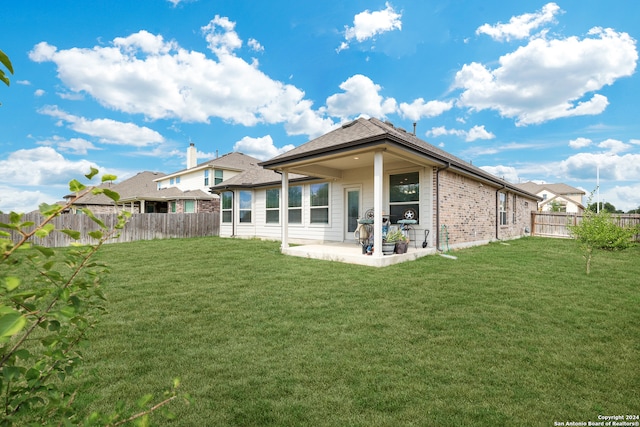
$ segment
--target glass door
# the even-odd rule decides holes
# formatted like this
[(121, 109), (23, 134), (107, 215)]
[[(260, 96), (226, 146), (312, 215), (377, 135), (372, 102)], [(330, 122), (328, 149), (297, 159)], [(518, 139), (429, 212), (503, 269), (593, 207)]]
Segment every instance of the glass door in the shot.
[(360, 188), (349, 188), (344, 191), (346, 191), (346, 209), (345, 216), (346, 214), (345, 222), (346, 226), (345, 228), (346, 236), (345, 240), (353, 240), (353, 233), (357, 229), (358, 223), (358, 219), (360, 215)]

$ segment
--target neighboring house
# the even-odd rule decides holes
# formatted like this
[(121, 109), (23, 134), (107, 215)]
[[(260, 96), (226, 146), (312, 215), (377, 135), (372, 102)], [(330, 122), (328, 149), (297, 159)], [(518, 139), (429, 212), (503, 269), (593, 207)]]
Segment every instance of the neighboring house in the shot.
[[(91, 209), (94, 214), (115, 213), (123, 209), (134, 213), (175, 213), (212, 212), (218, 210), (219, 200), (211, 194), (200, 190), (190, 190), (184, 191), (177, 188), (159, 189), (155, 180), (165, 175), (164, 173), (143, 171), (130, 178), (118, 183), (104, 183), (99, 186), (108, 188), (118, 193), (120, 198), (117, 204), (110, 198), (102, 194), (94, 195), (90, 193), (78, 200), (70, 209), (70, 213), (77, 213), (78, 209), (86, 207)], [(70, 200), (74, 195), (67, 195), (64, 200)]]
[(562, 183), (550, 184), (537, 184), (533, 182), (528, 182), (516, 185), (523, 190), (537, 195), (543, 199), (538, 204), (538, 211), (553, 211), (582, 214), (585, 208), (581, 202), (586, 193), (583, 191)]
[[(498, 239), (510, 239), (527, 234), (531, 228), (531, 212), (537, 209), (538, 197), (442, 150), (389, 123), (378, 120), (360, 118), (259, 165), (263, 170), (251, 168), (230, 179), (211, 186), (211, 191), (221, 195), (221, 236), (272, 238), (282, 240), (282, 249), (286, 252), (290, 242), (307, 243), (355, 242), (354, 235), (359, 218), (371, 213), (375, 230), (382, 230), (383, 218), (394, 225), (401, 219), (415, 220), (413, 238), (420, 243), (426, 238), (428, 247), (461, 247), (484, 243)], [(381, 247), (382, 233), (374, 233), (374, 247)], [(381, 251), (374, 251), (373, 257), (382, 257)]]
[(259, 160), (250, 156), (237, 152), (232, 152), (200, 164), (196, 164), (196, 149), (194, 144), (191, 143), (187, 150), (187, 168), (170, 174), (164, 175), (154, 180), (156, 182), (159, 189), (171, 188), (175, 188), (186, 191), (189, 190), (199, 190), (208, 193), (211, 187), (231, 178), (247, 169), (258, 167)]

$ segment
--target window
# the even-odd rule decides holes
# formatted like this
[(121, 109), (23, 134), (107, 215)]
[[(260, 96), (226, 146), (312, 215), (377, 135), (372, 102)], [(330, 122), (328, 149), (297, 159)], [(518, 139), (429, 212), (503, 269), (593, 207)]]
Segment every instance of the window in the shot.
[(216, 185), (220, 183), (224, 180), (223, 177), (223, 170), (216, 170), (218, 169), (214, 170), (214, 185)]
[(204, 171), (204, 186), (208, 186), (209, 184), (209, 172), (211, 172), (207, 169), (205, 170)]
[(419, 221), (419, 198), (420, 194), (419, 187), (419, 172), (390, 175), (390, 183), (389, 187), (390, 195), (390, 219), (392, 223), (404, 219), (414, 220)]
[(267, 189), (266, 192), (266, 224), (279, 224), (279, 213), (280, 199), (279, 201), (280, 189)]
[(170, 178), (170, 182), (169, 183), (170, 185), (174, 185), (175, 181), (174, 178)]
[(221, 205), (222, 219), (222, 223), (231, 223), (232, 219), (233, 193), (231, 192), (223, 192), (221, 195)]
[(507, 225), (507, 197), (505, 193), (499, 193), (499, 225)]
[(239, 191), (239, 223), (252, 223), (252, 191)]
[(171, 201), (173, 202), (170, 202), (171, 213), (176, 213), (177, 211), (177, 203), (175, 201)]
[(178, 184), (180, 184), (181, 178), (182, 177), (178, 176), (175, 178), (175, 183)]
[(310, 222), (313, 224), (329, 224), (329, 183), (322, 183), (320, 184), (310, 184)]
[(302, 186), (295, 186), (289, 187), (288, 214), (288, 222), (291, 224), (302, 224)]
[(516, 213), (517, 199), (517, 195), (515, 194), (513, 194), (512, 215), (512, 223), (515, 224), (516, 224)]
[(184, 213), (195, 213), (195, 201), (193, 200), (185, 200), (184, 203)]

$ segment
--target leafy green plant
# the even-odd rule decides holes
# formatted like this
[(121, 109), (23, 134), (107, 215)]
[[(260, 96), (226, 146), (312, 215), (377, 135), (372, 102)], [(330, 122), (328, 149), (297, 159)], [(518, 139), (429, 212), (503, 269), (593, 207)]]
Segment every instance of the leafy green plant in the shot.
[[(0, 223), (0, 392), (0, 426), (30, 423), (46, 424), (52, 420), (73, 420), (74, 425), (80, 424), (73, 410), (75, 392), (65, 387), (65, 379), (74, 374), (82, 359), (82, 347), (87, 344), (87, 332), (94, 327), (101, 313), (105, 311), (105, 297), (101, 289), (101, 279), (109, 270), (106, 264), (95, 261), (94, 256), (106, 241), (118, 236), (131, 214), (121, 210), (114, 227), (109, 227), (88, 209), (82, 209), (83, 213), (91, 218), (98, 228), (87, 233), (96, 241), (91, 245), (75, 245), (70, 248), (55, 249), (32, 244), (32, 237), (44, 237), (53, 232), (61, 232), (77, 240), (81, 237), (80, 231), (67, 229), (54, 230), (51, 220), (89, 192), (105, 195), (117, 203), (120, 197), (116, 192), (98, 187), (88, 187), (76, 180), (69, 182), (69, 190), (75, 194), (65, 205), (40, 205), (39, 210), (44, 219), (38, 224), (22, 221), (22, 215), (11, 211), (8, 223)], [(149, 414), (175, 398), (177, 381), (173, 392), (159, 404), (144, 409), (151, 401), (151, 396), (142, 400), (140, 413), (125, 418), (119, 411), (107, 416), (96, 413), (84, 421), (85, 425), (119, 425), (132, 420), (145, 424)], [(116, 180), (114, 175), (103, 175), (102, 182)], [(86, 178), (91, 179), (99, 172), (93, 168)]]
[(408, 238), (403, 234), (402, 230), (398, 229), (387, 233), (385, 241), (389, 243), (404, 242), (408, 241)]
[[(13, 74), (13, 67), (11, 62), (7, 55), (1, 50), (0, 51), (0, 63), (4, 65), (11, 74)], [(4, 82), (8, 87), (10, 83), (10, 82), (3, 69), (0, 68), (0, 81)]]
[(640, 232), (640, 227), (620, 226), (608, 211), (601, 211), (597, 213), (591, 210), (587, 209), (580, 223), (568, 226), (570, 233), (579, 241), (586, 263), (586, 273), (590, 274), (593, 255), (596, 250), (605, 250), (612, 251), (625, 249), (629, 247), (633, 244), (633, 236)]

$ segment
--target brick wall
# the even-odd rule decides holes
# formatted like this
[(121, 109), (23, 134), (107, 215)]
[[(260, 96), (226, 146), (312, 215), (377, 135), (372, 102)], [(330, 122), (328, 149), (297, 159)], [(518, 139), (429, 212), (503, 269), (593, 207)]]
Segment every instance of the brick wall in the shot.
[[(439, 177), (440, 230), (445, 225), (448, 232), (449, 245), (456, 245), (489, 240), (514, 238), (523, 235), (525, 226), (531, 229), (531, 212), (536, 210), (535, 200), (516, 195), (514, 203), (514, 193), (507, 192), (507, 225), (499, 226), (496, 237), (496, 224), (498, 220), (497, 209), (497, 198), (496, 193), (499, 188), (488, 185), (448, 170), (442, 170)], [(515, 224), (513, 217), (515, 206)], [(434, 181), (436, 173), (434, 169)]]

